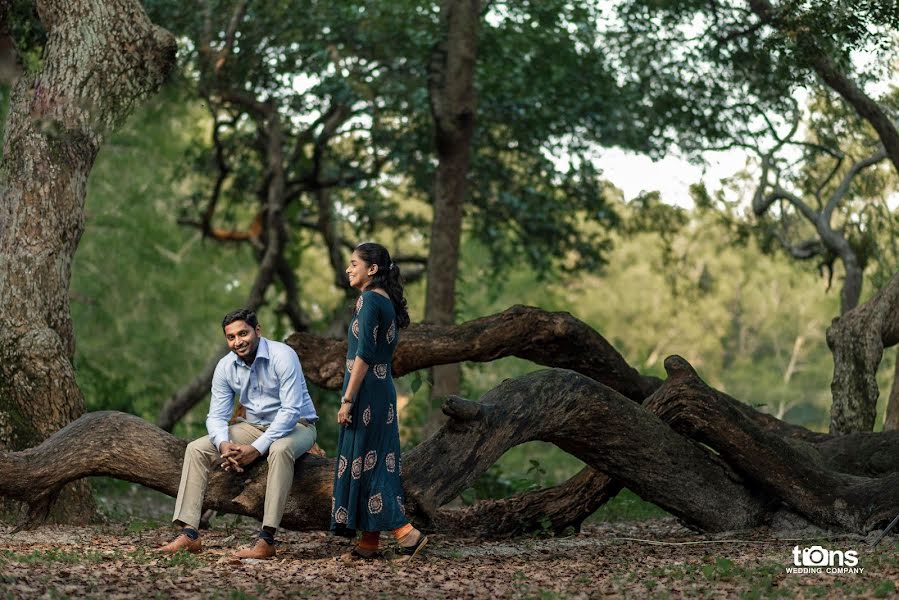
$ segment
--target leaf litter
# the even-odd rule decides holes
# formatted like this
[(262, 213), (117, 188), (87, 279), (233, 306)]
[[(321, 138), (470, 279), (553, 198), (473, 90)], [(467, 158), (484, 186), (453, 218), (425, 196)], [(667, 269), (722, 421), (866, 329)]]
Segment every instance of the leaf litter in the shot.
[[(683, 527), (673, 518), (663, 518), (637, 522), (589, 524), (579, 534), (563, 537), (520, 537), (496, 540), (433, 534), (423, 557), (404, 564), (385, 559), (345, 565), (334, 559), (349, 548), (347, 541), (322, 532), (282, 532), (278, 539), (278, 554), (274, 560), (235, 560), (231, 555), (236, 549), (252, 543), (256, 525), (245, 522), (203, 531), (204, 553), (161, 556), (152, 551), (176, 534), (173, 528), (161, 527), (134, 532), (122, 523), (87, 527), (45, 526), (29, 532), (0, 533), (0, 596), (16, 598), (272, 598), (573, 598), (750, 598), (883, 597), (894, 595), (899, 585), (898, 539), (888, 538), (872, 551), (859, 536), (829, 537), (823, 533), (803, 538), (782, 538), (765, 529), (719, 535), (700, 534)], [(793, 565), (793, 546), (859, 551), (861, 574), (792, 574), (785, 570)], [(381, 544), (386, 547), (392, 542), (386, 533)]]

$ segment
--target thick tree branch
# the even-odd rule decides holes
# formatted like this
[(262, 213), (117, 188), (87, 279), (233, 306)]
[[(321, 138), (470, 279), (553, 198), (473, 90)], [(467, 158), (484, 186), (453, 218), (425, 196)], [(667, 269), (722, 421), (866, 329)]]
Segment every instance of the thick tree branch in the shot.
[[(593, 466), (612, 473), (632, 489), (698, 528), (716, 530), (742, 528), (757, 523), (763, 512), (763, 503), (733, 478), (726, 467), (709, 454), (676, 433), (637, 404), (587, 378), (568, 371), (550, 369), (506, 382), (485, 396), (479, 404), (458, 399), (448, 402), (445, 410), (453, 419), (434, 436), (404, 455), (402, 465), (410, 515), (427, 520), (437, 515), (436, 509), (455, 497), (510, 447), (535, 439), (554, 443)], [(173, 496), (176, 492), (185, 443), (130, 415), (119, 413), (91, 413), (65, 428), (39, 447), (22, 452), (0, 455), (0, 494), (40, 506), (42, 499), (67, 482), (89, 475), (105, 475), (140, 483)], [(293, 529), (321, 529), (327, 527), (334, 461), (305, 456), (299, 461), (283, 523)], [(204, 506), (238, 514), (262, 516), (266, 468), (263, 464), (238, 477), (222, 472), (212, 472)]]
[[(867, 120), (876, 131), (895, 169), (899, 174), (899, 133), (894, 122), (879, 104), (871, 98), (850, 78), (842, 72), (833, 59), (824, 52), (812, 52), (807, 59), (809, 65), (827, 85), (845, 99), (861, 117)], [(747, 4), (758, 18), (776, 24), (777, 9), (767, 0), (747, 0)]]
[[(436, 365), (466, 361), (485, 362), (508, 356), (518, 356), (542, 365), (571, 369), (594, 379), (636, 401), (641, 401), (659, 387), (658, 379), (642, 376), (594, 329), (567, 313), (550, 313), (534, 307), (515, 306), (501, 313), (454, 326), (415, 324), (402, 332), (397, 350), (394, 356), (393, 372), (396, 377)], [(286, 340), (301, 358), (307, 379), (324, 388), (337, 390), (342, 385), (345, 369), (346, 341), (323, 338), (309, 333), (295, 333)]]
[(232, 53), (238, 27), (243, 18), (249, 3), (248, 0), (240, 0), (235, 5), (225, 33), (223, 46), (217, 55), (214, 67), (216, 72), (220, 71)]
[[(549, 369), (506, 381), (476, 402), (450, 396), (443, 407), (450, 420), (438, 433), (403, 455), (402, 466), (409, 514), (418, 521), (440, 526), (460, 525), (488, 535), (506, 535), (519, 531), (512, 519), (527, 523), (547, 523), (557, 531), (578, 524), (614, 487), (591, 469), (599, 469), (695, 528), (714, 531), (738, 529), (774, 522), (785, 503), (817, 525), (864, 533), (880, 526), (899, 509), (894, 490), (899, 480), (899, 432), (834, 436), (814, 433), (767, 416), (707, 386), (684, 359), (670, 356), (665, 365), (670, 377), (643, 407), (587, 377), (565, 370)], [(103, 475), (133, 481), (175, 496), (185, 443), (132, 415), (105, 412), (87, 414), (33, 449), (0, 455), (0, 495), (23, 500), (31, 506), (32, 526), (39, 522), (45, 502), (64, 484), (89, 475)], [(550, 442), (584, 461), (591, 467), (558, 487), (455, 511), (438, 509), (471, 484), (510, 447), (533, 440)], [(298, 462), (283, 524), (294, 529), (327, 528), (334, 461), (305, 455)], [(239, 476), (220, 471), (212, 472), (204, 507), (257, 517), (262, 516), (266, 466), (260, 463)]]
[(862, 171), (878, 163), (887, 158), (886, 152), (882, 147), (879, 151), (866, 158), (854, 163), (843, 177), (840, 183), (830, 196), (821, 217), (824, 222), (830, 223), (833, 211), (839, 202), (845, 197), (854, 178)]
[(799, 445), (760, 427), (745, 415), (745, 411), (736, 401), (706, 386), (688, 363), (679, 357), (669, 357), (665, 364), (669, 377), (647, 404), (647, 408), (656, 413), (678, 431), (711, 447), (732, 467), (749, 478), (768, 494), (783, 501), (815, 524), (863, 533), (876, 528), (893, 517), (898, 507), (894, 490), (899, 481), (899, 473), (893, 472), (876, 479), (842, 473), (829, 467), (822, 458)]
[(623, 485), (591, 467), (586, 467), (561, 485), (535, 491), (517, 494), (508, 498), (495, 500), (482, 500), (469, 507), (458, 509), (441, 509), (437, 511), (435, 525), (438, 530), (457, 530), (484, 536), (507, 536), (546, 531), (562, 534), (571, 530), (579, 530), (584, 520), (621, 491)]

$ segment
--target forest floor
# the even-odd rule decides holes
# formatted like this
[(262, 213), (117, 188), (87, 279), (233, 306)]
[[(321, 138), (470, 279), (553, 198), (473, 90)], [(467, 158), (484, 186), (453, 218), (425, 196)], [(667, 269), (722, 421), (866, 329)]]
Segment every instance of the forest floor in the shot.
[[(266, 598), (571, 598), (623, 597), (640, 598), (696, 597), (701, 598), (746, 598), (883, 597), (895, 594), (899, 580), (899, 548), (896, 537), (887, 538), (873, 551), (862, 538), (776, 537), (766, 529), (715, 536), (697, 534), (680, 526), (674, 518), (668, 517), (635, 522), (588, 524), (581, 533), (566, 537), (522, 537), (504, 540), (458, 539), (436, 534), (421, 557), (409, 563), (381, 560), (345, 566), (334, 559), (347, 548), (345, 541), (320, 532), (282, 532), (276, 558), (270, 561), (234, 560), (230, 553), (251, 542), (257, 524), (247, 519), (221, 519), (203, 536), (205, 551), (197, 555), (156, 556), (151, 550), (172, 537), (173, 529), (155, 522), (112, 523), (87, 527), (45, 526), (30, 532), (0, 533), (0, 598), (216, 598), (229, 599)], [(860, 573), (787, 573), (793, 565), (793, 549), (817, 545), (829, 550), (858, 551)]]

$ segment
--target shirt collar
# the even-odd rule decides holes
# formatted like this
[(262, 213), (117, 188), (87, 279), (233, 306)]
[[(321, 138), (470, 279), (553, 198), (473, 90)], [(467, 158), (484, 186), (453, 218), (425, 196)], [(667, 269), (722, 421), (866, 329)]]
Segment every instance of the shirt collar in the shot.
[[(268, 341), (266, 338), (260, 336), (260, 339), (256, 355), (254, 362), (261, 358), (268, 360), (270, 359)], [(239, 357), (233, 351), (230, 353), (234, 355), (234, 363), (240, 365), (247, 366), (241, 358)]]

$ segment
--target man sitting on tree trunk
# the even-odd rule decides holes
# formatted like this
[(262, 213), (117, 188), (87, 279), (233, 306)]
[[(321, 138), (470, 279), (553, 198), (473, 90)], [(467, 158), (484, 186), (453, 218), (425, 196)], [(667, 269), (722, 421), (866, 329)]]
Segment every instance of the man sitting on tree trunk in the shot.
[[(256, 315), (252, 311), (241, 309), (224, 316), (222, 325), (230, 352), (218, 362), (212, 381), (210, 408), (206, 423), (209, 435), (191, 442), (186, 449), (173, 520), (183, 530), (174, 540), (157, 550), (172, 553), (182, 549), (198, 553), (202, 548), (198, 530), (209, 469), (215, 462), (230, 472), (242, 472), (243, 468), (268, 452), (268, 469), (262, 529), (253, 547), (235, 552), (237, 558), (270, 558), (275, 555), (274, 538), (293, 479), (295, 459), (311, 449), (315, 442), (317, 414), (311, 400), (297, 355), (288, 345), (261, 337)], [(228, 427), (235, 396), (239, 396), (245, 415)]]

